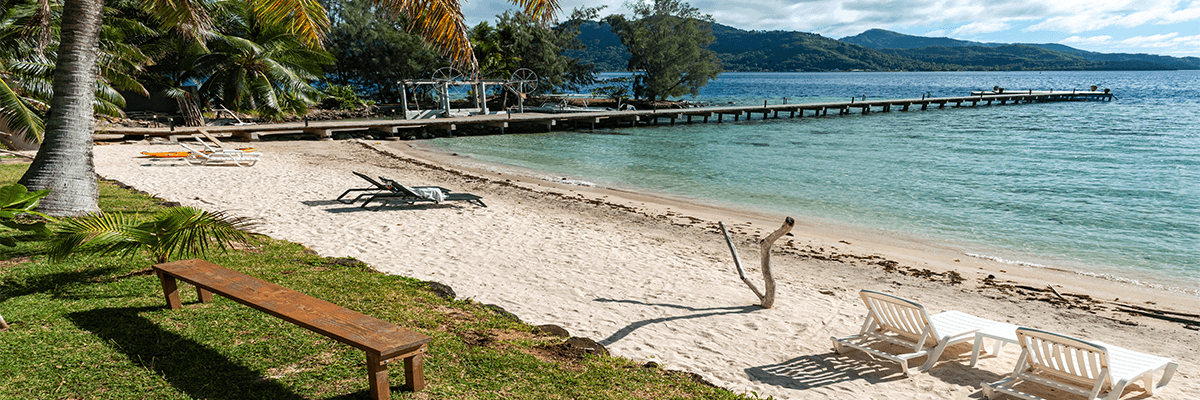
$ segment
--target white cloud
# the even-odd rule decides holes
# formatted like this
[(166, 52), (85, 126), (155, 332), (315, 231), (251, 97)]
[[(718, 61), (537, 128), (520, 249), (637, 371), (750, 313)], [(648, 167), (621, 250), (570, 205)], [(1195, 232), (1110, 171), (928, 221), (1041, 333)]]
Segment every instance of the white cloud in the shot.
[(1007, 30), (1012, 26), (1008, 23), (1003, 21), (987, 21), (983, 22), (976, 22), (968, 24), (958, 28), (951, 32), (951, 35), (958, 36), (969, 36), (977, 34), (997, 32)]
[(1109, 44), (1113, 38), (1110, 36), (1102, 35), (1100, 36), (1095, 36), (1086, 38), (1078, 36), (1071, 36), (1059, 42), (1063, 44), (1074, 45), (1090, 46), (1099, 45)]
[(1197, 0), (1192, 2), (1188, 8), (1176, 11), (1165, 16), (1161, 19), (1160, 23), (1165, 24), (1187, 22), (1196, 20), (1200, 20), (1200, 0)]
[(1158, 49), (1167, 48), (1176, 48), (1174, 49), (1190, 48), (1194, 49), (1200, 47), (1200, 35), (1190, 36), (1179, 36), (1178, 33), (1173, 32), (1167, 34), (1133, 37), (1119, 41), (1119, 43), (1126, 46), (1142, 48), (1154, 48)]

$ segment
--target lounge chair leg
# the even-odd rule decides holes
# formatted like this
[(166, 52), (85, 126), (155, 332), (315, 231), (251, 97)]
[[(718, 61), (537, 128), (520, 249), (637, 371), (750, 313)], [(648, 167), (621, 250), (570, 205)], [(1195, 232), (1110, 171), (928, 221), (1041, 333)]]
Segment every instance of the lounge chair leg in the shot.
[(1164, 387), (1168, 384), (1176, 370), (1179, 363), (1171, 362), (1164, 368), (1164, 372), (1162, 377), (1159, 381), (1155, 388), (1156, 389)]
[(972, 354), (970, 362), (968, 367), (975, 367), (977, 363), (979, 356), (980, 352), (982, 351), (983, 339), (982, 337), (977, 335), (975, 338), (972, 350)]

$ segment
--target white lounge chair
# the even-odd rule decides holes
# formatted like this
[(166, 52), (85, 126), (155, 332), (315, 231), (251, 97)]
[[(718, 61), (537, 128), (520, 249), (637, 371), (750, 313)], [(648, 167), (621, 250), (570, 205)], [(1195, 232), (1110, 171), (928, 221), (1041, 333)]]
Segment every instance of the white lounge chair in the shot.
[(245, 152), (238, 150), (221, 150), (210, 152), (200, 151), (185, 144), (181, 143), (179, 144), (190, 152), (184, 159), (188, 164), (195, 165), (211, 165), (232, 163), (240, 167), (245, 166), (253, 166), (259, 159), (262, 153), (254, 152)]
[[(1053, 333), (1027, 328), (1018, 328), (1016, 333), (1022, 352), (1013, 373), (1000, 381), (982, 384), (985, 398), (994, 399), (998, 393), (1031, 400), (1042, 400), (1041, 398), (1013, 387), (1023, 382), (1030, 382), (1084, 396), (1090, 400), (1095, 399), (1118, 400), (1129, 382), (1141, 380), (1143, 389), (1149, 394), (1167, 385), (1179, 365), (1166, 358), (1145, 354), (1098, 342), (1089, 342)], [(1153, 384), (1154, 373), (1161, 370), (1163, 375), (1158, 384)]]
[[(868, 309), (868, 315), (859, 334), (842, 338), (832, 337), (835, 352), (841, 354), (846, 346), (863, 351), (872, 356), (886, 359), (898, 363), (906, 376), (932, 368), (947, 347), (953, 344), (974, 340), (974, 332), (999, 323), (956, 311), (946, 311), (930, 316), (920, 304), (903, 298), (875, 291), (861, 290), (860, 294)], [(886, 342), (912, 349), (909, 353), (894, 355), (870, 346), (878, 342)], [(927, 356), (927, 361), (915, 372), (908, 367), (909, 360)]]

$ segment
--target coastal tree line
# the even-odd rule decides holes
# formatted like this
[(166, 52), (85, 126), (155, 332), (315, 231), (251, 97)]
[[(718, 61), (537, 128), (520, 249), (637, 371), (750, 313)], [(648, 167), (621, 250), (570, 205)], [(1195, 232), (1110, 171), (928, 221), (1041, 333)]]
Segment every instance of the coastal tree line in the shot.
[[(234, 0), (211, 2), (188, 0), (153, 0), (138, 2), (126, 0), (3, 0), (0, 9), (0, 120), (6, 133), (20, 135), (42, 144), (37, 156), (20, 183), (34, 190), (51, 190), (38, 209), (55, 216), (81, 215), (97, 211), (98, 188), (90, 151), (96, 115), (120, 115), (126, 96), (160, 93), (176, 101), (185, 124), (200, 124), (205, 114), (219, 107), (274, 120), (304, 112), (314, 103), (330, 97), (364, 97), (378, 101), (395, 100), (397, 77), (413, 78), (445, 64), (485, 76), (502, 74), (515, 66), (540, 68), (548, 89), (577, 89), (594, 83), (594, 66), (562, 55), (564, 48), (582, 49), (576, 38), (578, 21), (597, 17), (599, 9), (579, 10), (565, 23), (556, 22), (557, 3), (550, 0), (511, 0), (523, 10), (502, 15), (494, 27), (484, 23), (472, 29), (465, 25), (456, 0), (433, 0), (429, 2), (340, 0)], [(675, 0), (643, 0), (643, 4), (683, 4)], [(666, 91), (641, 91), (650, 95), (669, 97)], [(703, 81), (693, 78), (672, 90)], [(658, 69), (641, 68), (639, 74), (654, 74)], [(663, 10), (692, 9), (675, 5)]]

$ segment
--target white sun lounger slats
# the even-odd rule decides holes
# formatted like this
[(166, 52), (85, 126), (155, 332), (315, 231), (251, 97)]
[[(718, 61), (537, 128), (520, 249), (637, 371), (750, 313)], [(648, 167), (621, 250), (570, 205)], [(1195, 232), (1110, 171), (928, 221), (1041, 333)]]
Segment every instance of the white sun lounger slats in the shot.
[(179, 144), (190, 152), (184, 159), (188, 164), (195, 165), (208, 165), (227, 164), (231, 163), (240, 167), (245, 166), (253, 166), (259, 159), (262, 153), (256, 152), (244, 152), (240, 150), (219, 150), (211, 152), (206, 152), (200, 151), (185, 144), (181, 143)]
[[(982, 384), (985, 397), (993, 400), (998, 393), (1031, 400), (1042, 400), (1042, 398), (1013, 388), (1023, 382), (1031, 382), (1092, 399), (1118, 400), (1129, 383), (1140, 380), (1143, 388), (1150, 395), (1168, 383), (1178, 365), (1169, 359), (1137, 352), (1099, 342), (1090, 342), (1053, 333), (1027, 328), (1017, 328), (1017, 336), (1022, 352), (1013, 373), (1000, 381)], [(1157, 385), (1152, 382), (1156, 371), (1162, 371), (1162, 377)]]
[[(998, 323), (993, 321), (956, 311), (947, 311), (930, 316), (922, 306), (916, 302), (880, 292), (864, 290), (859, 293), (868, 309), (867, 318), (859, 334), (842, 338), (832, 337), (835, 352), (842, 353), (848, 347), (863, 351), (873, 356), (890, 360), (899, 364), (907, 377), (914, 372), (908, 365), (909, 360), (925, 356), (927, 360), (918, 370), (923, 371), (930, 369), (948, 346), (974, 339), (974, 332)], [(871, 341), (887, 342), (911, 349), (910, 353), (895, 355), (871, 347)]]

